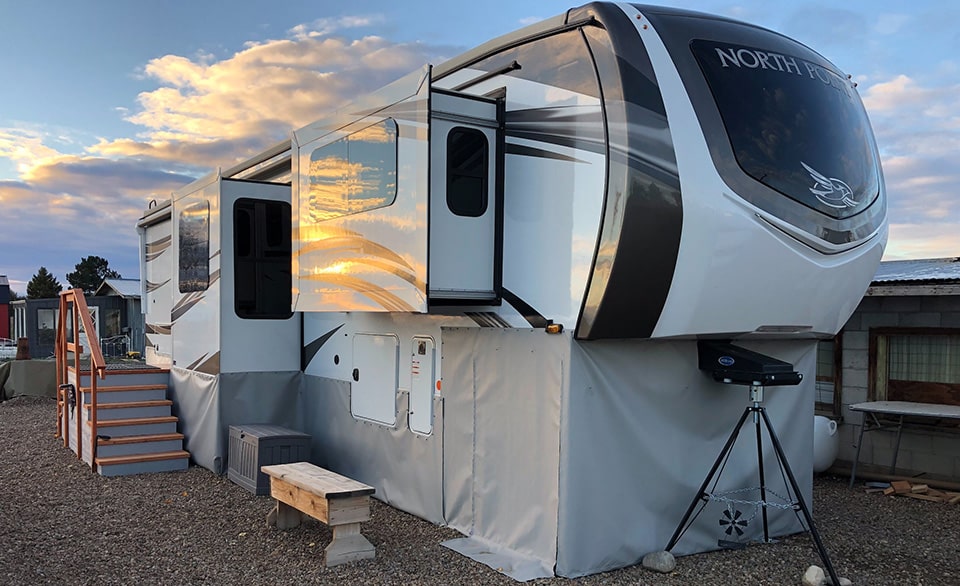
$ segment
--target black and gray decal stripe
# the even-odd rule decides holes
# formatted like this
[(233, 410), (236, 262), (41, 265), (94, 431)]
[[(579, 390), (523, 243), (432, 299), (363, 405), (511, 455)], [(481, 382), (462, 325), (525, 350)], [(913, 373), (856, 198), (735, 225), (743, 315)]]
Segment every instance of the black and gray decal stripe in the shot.
[(552, 322), (547, 319), (541, 314), (515, 294), (507, 289), (503, 288), (501, 297), (517, 310), (532, 327), (537, 328), (544, 328)]
[(581, 150), (598, 154), (606, 154), (607, 149), (602, 124), (603, 119), (601, 108), (596, 106), (557, 107), (541, 108), (507, 111), (505, 122), (505, 133), (508, 138), (521, 138)]
[(145, 249), (146, 253), (159, 253), (169, 248), (172, 242), (172, 236), (167, 235), (145, 245)]
[(207, 355), (206, 353), (202, 355), (192, 363), (186, 367), (186, 370), (195, 370), (199, 364), (207, 358), (208, 354)]
[(505, 150), (506, 154), (556, 160), (567, 162), (582, 163), (586, 163), (586, 161), (558, 153), (542, 149), (529, 146), (510, 143), (505, 144)]
[(496, 313), (488, 312), (466, 312), (465, 315), (469, 317), (481, 327), (502, 328), (507, 328), (511, 326)]
[(341, 324), (308, 344), (302, 348), (301, 361), (301, 370), (305, 371), (307, 367), (321, 348), (344, 324)]
[(170, 283), (170, 278), (160, 283), (155, 283), (148, 280), (146, 281), (145, 286), (146, 292), (151, 293)]
[(198, 303), (203, 300), (203, 295), (198, 293), (189, 293), (182, 298), (171, 310), (171, 318), (172, 322), (175, 322), (194, 306)]
[(220, 352), (218, 351), (211, 356), (205, 361), (194, 369), (198, 372), (214, 375), (219, 374), (220, 370)]

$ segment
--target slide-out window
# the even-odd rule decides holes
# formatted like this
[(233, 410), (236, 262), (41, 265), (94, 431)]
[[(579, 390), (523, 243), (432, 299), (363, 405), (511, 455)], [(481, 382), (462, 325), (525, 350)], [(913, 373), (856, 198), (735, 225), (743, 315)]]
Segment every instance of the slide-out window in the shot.
[(179, 213), (179, 289), (181, 293), (205, 291), (209, 284), (209, 220), (210, 216), (209, 202), (203, 201), (188, 205)]
[(310, 218), (314, 221), (320, 221), (388, 206), (395, 202), (397, 191), (397, 123), (389, 118), (373, 124), (316, 149), (311, 153), (309, 162), (307, 192)]
[(286, 319), (292, 315), (291, 304), (292, 279), (291, 274), (291, 206), (288, 202), (243, 198), (234, 204), (235, 310), (239, 318)]

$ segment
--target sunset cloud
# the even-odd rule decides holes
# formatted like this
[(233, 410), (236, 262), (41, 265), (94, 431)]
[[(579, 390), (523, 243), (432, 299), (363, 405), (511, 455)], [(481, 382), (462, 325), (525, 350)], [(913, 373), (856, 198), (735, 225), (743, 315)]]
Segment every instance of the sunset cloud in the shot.
[(151, 199), (162, 200), (196, 177), (254, 155), (354, 97), (385, 85), (428, 62), (439, 62), (458, 50), (419, 43), (395, 43), (376, 35), (336, 36), (382, 23), (381, 15), (360, 15), (318, 20), (291, 28), (286, 38), (246, 43), (239, 51), (220, 59), (206, 53), (190, 56), (168, 54), (148, 61), (139, 72), (139, 78), (156, 86), (137, 95), (135, 108), (117, 106), (115, 113), (139, 129), (135, 135), (80, 139), (61, 129), (55, 132), (17, 128), (0, 128), (0, 156), (12, 162), (19, 178), (0, 182), (0, 199), (6, 228), (0, 236), (0, 243), (9, 252), (21, 247), (31, 252), (3, 261), (14, 285), (29, 278), (42, 263), (62, 280), (73, 264), (57, 264), (68, 250), (83, 251), (82, 255), (101, 254), (126, 276), (137, 276), (138, 258), (135, 224)]
[(342, 17), (334, 22), (328, 18), (290, 30), (291, 38), (249, 44), (229, 58), (217, 61), (206, 55), (191, 58), (171, 54), (152, 60), (144, 67), (143, 74), (160, 86), (156, 89), (141, 93), (137, 98), (139, 109), (125, 118), (143, 129), (137, 136), (102, 141), (91, 148), (91, 152), (106, 156), (148, 156), (161, 160), (188, 160), (195, 164), (211, 166), (230, 163), (251, 155), (288, 136), (293, 129), (306, 125), (327, 111), (348, 102), (351, 98), (382, 86), (430, 61), (436, 61), (445, 48), (428, 46), (418, 43), (394, 43), (375, 35), (354, 39), (326, 36), (331, 30), (370, 25), (377, 17)]

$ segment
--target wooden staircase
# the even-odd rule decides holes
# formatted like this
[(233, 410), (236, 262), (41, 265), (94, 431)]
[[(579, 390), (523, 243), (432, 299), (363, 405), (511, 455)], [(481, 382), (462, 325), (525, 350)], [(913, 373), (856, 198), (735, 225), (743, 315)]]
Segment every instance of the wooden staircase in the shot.
[[(82, 399), (79, 412), (81, 418), (82, 448), (79, 454), (82, 460), (93, 467), (103, 476), (115, 476), (154, 472), (185, 470), (189, 464), (189, 453), (183, 450), (183, 435), (177, 432), (178, 419), (171, 414), (173, 402), (166, 398), (169, 371), (165, 369), (111, 369), (109, 364), (97, 387), (97, 438), (94, 455), (91, 445), (90, 435), (92, 427), (90, 372), (80, 372), (79, 383)], [(66, 403), (61, 433), (70, 449), (77, 453), (77, 408)], [(71, 368), (68, 378), (77, 380)]]
[[(106, 364), (100, 351), (98, 340), (81, 290), (73, 289), (61, 293), (60, 314), (57, 333), (57, 436), (82, 460), (104, 476), (116, 476), (188, 469), (189, 453), (183, 450), (183, 435), (177, 432), (178, 418), (172, 415), (173, 402), (166, 398), (170, 371), (137, 363)], [(78, 339), (81, 328), (87, 334), (90, 356), (85, 367), (81, 358), (84, 350)]]

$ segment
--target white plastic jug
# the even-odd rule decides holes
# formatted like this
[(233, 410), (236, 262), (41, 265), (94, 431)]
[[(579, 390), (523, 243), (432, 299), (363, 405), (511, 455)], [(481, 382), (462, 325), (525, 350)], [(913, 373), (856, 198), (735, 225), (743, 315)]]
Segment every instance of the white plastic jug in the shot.
[(815, 473), (823, 472), (830, 468), (837, 456), (839, 447), (838, 427), (836, 421), (823, 416), (815, 416), (814, 420), (813, 455), (813, 469)]

